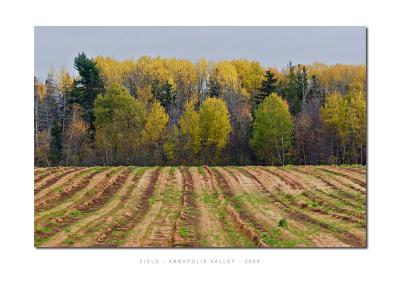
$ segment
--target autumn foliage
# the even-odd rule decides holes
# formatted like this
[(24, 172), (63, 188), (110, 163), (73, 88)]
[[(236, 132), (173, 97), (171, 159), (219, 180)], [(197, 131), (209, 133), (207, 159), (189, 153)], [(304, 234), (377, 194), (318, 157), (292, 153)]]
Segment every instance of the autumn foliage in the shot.
[(202, 59), (197, 62), (181, 59), (144, 56), (136, 60), (119, 61), (108, 57), (89, 58), (82, 52), (75, 59), (74, 65), (80, 75), (74, 78), (63, 68), (58, 75), (52, 70), (43, 83), (35, 77), (34, 88), (35, 124), (35, 165), (41, 166), (60, 165), (194, 165), (209, 164), (213, 165), (280, 164), (366, 163), (366, 65), (327, 65), (320, 63), (309, 65), (289, 65), (281, 70), (262, 66), (259, 62), (243, 59), (212, 62)]

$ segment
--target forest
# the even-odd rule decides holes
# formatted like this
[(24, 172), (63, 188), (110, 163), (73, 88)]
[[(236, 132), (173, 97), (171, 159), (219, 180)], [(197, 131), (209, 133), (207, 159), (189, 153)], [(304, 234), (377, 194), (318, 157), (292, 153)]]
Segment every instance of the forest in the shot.
[(44, 82), (34, 77), (34, 166), (53, 166), (136, 165), (140, 166), (193, 165), (271, 165), (366, 164), (367, 98), (366, 65), (330, 65), (316, 63), (309, 65), (287, 63), (286, 68), (264, 67), (258, 62), (245, 59), (227, 60), (212, 62), (202, 58), (196, 62), (183, 59), (142, 56), (136, 60), (119, 60), (101, 56), (91, 58), (80, 52), (74, 59), (74, 67), (79, 75), (73, 76), (64, 68), (58, 71), (51, 70)]

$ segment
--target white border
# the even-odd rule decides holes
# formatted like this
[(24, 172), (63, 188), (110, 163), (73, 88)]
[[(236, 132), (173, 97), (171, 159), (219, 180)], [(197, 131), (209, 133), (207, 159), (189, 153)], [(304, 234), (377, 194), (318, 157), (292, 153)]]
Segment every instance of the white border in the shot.
[[(398, 30), (399, 24), (398, 9), (393, 2), (380, 1), (373, 5), (362, 2), (337, 0), (329, 2), (323, 1), (244, 1), (182, 1), (175, 0), (163, 1), (84, 1), (71, 0), (67, 1), (10, 1), (1, 5), (1, 59), (0, 63), (1, 97), (0, 122), (1, 126), (0, 153), (1, 164), (0, 205), (0, 251), (1, 271), (0, 280), (2, 284), (134, 284), (140, 282), (196, 284), (254, 283), (261, 284), (310, 284), (367, 283), (393, 284), (396, 277), (399, 229), (397, 218), (399, 201), (398, 173), (399, 111), (400, 106), (398, 61), (399, 43)], [(33, 102), (32, 98), (33, 76), (33, 25), (356, 25), (369, 27), (369, 58), (368, 62), (369, 92), (368, 102), (369, 112), (369, 197), (369, 248), (365, 250), (34, 250), (33, 245)], [(139, 265), (139, 258), (152, 258), (167, 259), (171, 257), (180, 258), (253, 258), (260, 259), (262, 263), (258, 265), (146, 265)]]

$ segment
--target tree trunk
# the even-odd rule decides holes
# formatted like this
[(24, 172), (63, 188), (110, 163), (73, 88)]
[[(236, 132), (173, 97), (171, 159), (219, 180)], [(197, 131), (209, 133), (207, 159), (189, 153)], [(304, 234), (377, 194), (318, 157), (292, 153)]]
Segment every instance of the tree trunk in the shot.
[(276, 138), (274, 139), (276, 147), (276, 148), (278, 155), (278, 157), (281, 163), (282, 163), (281, 155), (280, 152)]

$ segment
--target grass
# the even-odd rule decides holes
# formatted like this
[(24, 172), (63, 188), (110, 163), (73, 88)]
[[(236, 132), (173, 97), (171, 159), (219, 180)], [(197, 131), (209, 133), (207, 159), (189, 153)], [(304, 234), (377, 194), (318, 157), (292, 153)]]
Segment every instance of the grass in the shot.
[(319, 206), (317, 202), (315, 201), (311, 201), (310, 206), (312, 208), (317, 208)]
[(148, 200), (148, 202), (150, 206), (154, 204), (156, 202), (157, 198), (155, 196), (151, 196)]
[(71, 212), (71, 216), (75, 218), (76, 217), (80, 216), (81, 214), (82, 213), (78, 210), (74, 210)]
[(182, 226), (179, 228), (179, 234), (182, 238), (186, 238), (188, 234), (188, 229), (186, 227)]
[(50, 227), (47, 226), (37, 229), (38, 232), (45, 233), (49, 233), (53, 232), (53, 229)]
[(206, 177), (206, 172), (203, 166), (199, 166), (198, 168), (198, 172), (204, 177)]
[(63, 243), (67, 245), (73, 245), (74, 244), (74, 240), (71, 238), (67, 238), (69, 239), (66, 239)]
[(283, 218), (284, 219), (280, 219), (278, 222), (278, 227), (279, 227), (283, 228), (288, 229), (288, 224), (287, 220)]

